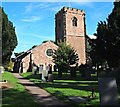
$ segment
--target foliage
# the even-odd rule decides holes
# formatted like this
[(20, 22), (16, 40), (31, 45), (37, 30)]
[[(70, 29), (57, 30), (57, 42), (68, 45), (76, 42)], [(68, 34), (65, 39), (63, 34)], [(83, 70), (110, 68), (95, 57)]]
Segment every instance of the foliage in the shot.
[(11, 60), (7, 65), (7, 67), (5, 67), (9, 70), (7, 71), (12, 71), (13, 69), (14, 64)]
[(108, 17), (107, 22), (102, 22), (102, 21), (98, 23), (97, 33), (94, 35), (98, 37), (97, 38), (95, 42), (96, 46), (95, 47), (95, 52), (96, 56), (100, 59), (102, 59), (103, 63), (106, 59), (107, 63), (108, 61), (109, 67), (118, 67), (120, 64), (120, 59), (119, 61), (120, 57), (120, 1), (118, 2), (114, 2), (114, 8), (112, 12)]
[(78, 55), (74, 49), (75, 48), (73, 48), (68, 45), (65, 44), (67, 43), (59, 43), (59, 48), (56, 50), (55, 51), (53, 57), (53, 61), (57, 66), (59, 70), (59, 72), (66, 71), (70, 68), (71, 65), (77, 64), (78, 59), (79, 61)]
[(7, 64), (10, 60), (10, 58), (12, 54), (12, 53), (17, 45), (18, 44), (16, 35), (15, 31), (15, 27), (14, 27), (12, 22), (8, 20), (8, 18), (6, 14), (3, 9), (3, 8), (0, 7), (0, 10), (2, 10), (2, 61), (3, 65)]
[(92, 51), (92, 42), (91, 44), (92, 40), (89, 36), (88, 38), (88, 35), (86, 35), (86, 60), (87, 64), (91, 65), (92, 64), (92, 60), (90, 56), (90, 52)]

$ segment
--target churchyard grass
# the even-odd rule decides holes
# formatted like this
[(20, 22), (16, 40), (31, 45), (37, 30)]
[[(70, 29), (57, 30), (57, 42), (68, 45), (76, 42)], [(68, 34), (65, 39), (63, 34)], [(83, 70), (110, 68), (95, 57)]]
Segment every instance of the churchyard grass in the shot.
[(25, 87), (19, 83), (18, 79), (14, 77), (12, 73), (5, 71), (2, 75), (2, 80), (7, 80), (7, 81), (11, 87), (10, 87), (3, 89), (2, 90), (2, 107), (36, 107), (40, 105), (36, 102), (35, 101), (31, 95), (26, 91), (28, 90), (25, 90)]
[[(58, 78), (56, 72), (53, 73), (54, 79), (54, 81), (52, 82), (42, 82), (40, 79), (40, 74), (35, 75), (31, 75), (33, 74), (29, 72), (27, 73), (20, 74), (24, 77), (29, 79), (29, 80), (34, 82), (35, 84), (44, 89), (53, 95), (54, 95), (60, 99), (63, 100), (68, 103), (77, 107), (83, 107), (89, 105), (87, 106), (91, 107), (89, 106), (96, 107), (99, 105), (99, 99), (98, 86), (98, 82), (95, 77), (94, 75), (93, 81), (92, 79), (90, 80), (85, 80), (85, 79), (80, 77), (80, 75), (77, 75), (77, 77), (71, 78), (70, 75), (65, 73), (62, 78)], [(96, 97), (92, 99), (91, 99), (85, 104), (77, 104), (68, 100), (68, 97), (73, 96), (78, 96), (86, 98), (91, 95), (91, 91), (93, 87), (94, 88)]]

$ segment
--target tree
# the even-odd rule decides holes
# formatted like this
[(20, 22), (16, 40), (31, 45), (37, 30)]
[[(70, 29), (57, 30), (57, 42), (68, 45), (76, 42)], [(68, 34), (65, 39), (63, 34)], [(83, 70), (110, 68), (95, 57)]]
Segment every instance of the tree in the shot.
[(2, 11), (2, 63), (3, 65), (7, 65), (9, 63), (12, 53), (17, 45), (18, 44), (16, 35), (15, 31), (15, 27), (14, 27), (12, 22), (8, 20), (8, 18), (3, 9), (3, 8), (0, 7), (0, 8)]
[(62, 72), (64, 71), (67, 72), (67, 71), (70, 67), (72, 65), (77, 64), (78, 59), (79, 61), (78, 55), (74, 49), (74, 47), (73, 49), (70, 45), (66, 45), (66, 43), (59, 43), (59, 48), (56, 50), (55, 51), (53, 57), (53, 61), (56, 65), (57, 66), (59, 71), (59, 75), (62, 76)]
[(104, 61), (106, 60), (108, 63), (109, 67), (111, 67), (115, 68), (119, 66), (120, 64), (120, 1), (118, 2), (114, 2), (114, 7), (112, 12), (108, 17), (107, 22), (102, 22), (102, 21), (98, 23), (97, 33), (94, 35), (98, 37), (97, 38), (95, 42), (96, 46), (95, 45), (95, 50), (98, 57)]
[(109, 35), (109, 39), (107, 40), (108, 42), (108, 50), (109, 56), (108, 54), (107, 60), (110, 66), (112, 67), (116, 67), (120, 66), (120, 1), (118, 2), (114, 2), (114, 8), (112, 12), (108, 17), (108, 21)]

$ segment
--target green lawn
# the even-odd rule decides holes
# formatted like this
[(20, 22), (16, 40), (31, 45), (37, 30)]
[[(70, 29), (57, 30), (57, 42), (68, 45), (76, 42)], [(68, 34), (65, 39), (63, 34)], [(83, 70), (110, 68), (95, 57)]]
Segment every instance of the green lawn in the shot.
[[(35, 83), (40, 87), (46, 90), (50, 93), (63, 100), (68, 103), (77, 107), (81, 107), (85, 106), (86, 107), (88, 105), (92, 107), (93, 107), (94, 104), (94, 107), (97, 107), (99, 104), (99, 97), (97, 84), (98, 84), (97, 80), (93, 77), (93, 80), (89, 80), (89, 81), (82, 78), (81, 79), (79, 75), (77, 75), (77, 78), (71, 78), (69, 74), (68, 75), (64, 74), (62, 78), (58, 78), (56, 72), (54, 72), (54, 81), (52, 82), (43, 82), (39, 79), (40, 77), (40, 75), (39, 74), (35, 75), (33, 75), (29, 72), (27, 73), (23, 73), (22, 76), (29, 79)], [(68, 97), (72, 96), (76, 96), (87, 97), (90, 95), (91, 95), (91, 89), (94, 88), (96, 96), (97, 97), (93, 99), (88, 101), (86, 104), (76, 104), (68, 100)]]
[(12, 73), (5, 71), (6, 72), (2, 74), (2, 78), (3, 80), (7, 80), (8, 82), (12, 87), (12, 88), (3, 89), (2, 92), (2, 107), (38, 107), (39, 105), (27, 91), (26, 89), (25, 91), (25, 87), (19, 83), (18, 79), (14, 77)]

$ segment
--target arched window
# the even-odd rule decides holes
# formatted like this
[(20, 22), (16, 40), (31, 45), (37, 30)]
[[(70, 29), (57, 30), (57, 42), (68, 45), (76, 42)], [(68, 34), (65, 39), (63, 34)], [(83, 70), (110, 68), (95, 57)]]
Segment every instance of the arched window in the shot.
[(72, 22), (73, 26), (77, 26), (77, 18), (75, 17), (74, 16)]

